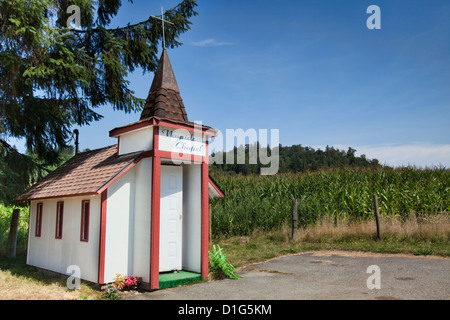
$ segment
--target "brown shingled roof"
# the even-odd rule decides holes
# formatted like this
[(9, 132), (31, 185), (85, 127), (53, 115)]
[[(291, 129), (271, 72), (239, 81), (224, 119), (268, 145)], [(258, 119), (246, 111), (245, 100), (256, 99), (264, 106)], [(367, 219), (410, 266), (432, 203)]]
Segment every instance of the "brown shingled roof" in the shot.
[(177, 121), (187, 122), (188, 120), (187, 114), (181, 97), (177, 83), (166, 49), (164, 49), (160, 59), (159, 64), (152, 83), (146, 103), (142, 112), (140, 120), (144, 120), (153, 117), (165, 118), (165, 119)]
[(18, 201), (23, 201), (48, 198), (95, 194), (108, 182), (112, 179), (124, 169), (138, 159), (141, 153), (137, 153), (121, 156), (117, 156), (117, 145), (100, 149), (79, 153), (30, 188), (17, 198)]

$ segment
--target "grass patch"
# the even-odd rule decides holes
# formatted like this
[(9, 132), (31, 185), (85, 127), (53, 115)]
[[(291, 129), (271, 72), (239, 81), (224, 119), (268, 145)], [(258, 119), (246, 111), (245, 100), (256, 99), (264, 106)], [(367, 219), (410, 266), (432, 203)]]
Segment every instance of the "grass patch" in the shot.
[(227, 254), (228, 262), (238, 268), (253, 263), (262, 261), (283, 255), (315, 250), (334, 250), (361, 251), (381, 253), (404, 253), (418, 255), (435, 255), (450, 257), (450, 217), (446, 214), (423, 219), (412, 218), (405, 220), (395, 217), (381, 219), (382, 240), (376, 240), (376, 226), (374, 221), (352, 222), (339, 222), (329, 219), (325, 219), (313, 226), (298, 230), (298, 238), (294, 242), (289, 237), (290, 231), (289, 227), (285, 226), (278, 230), (266, 232), (255, 230), (250, 236), (220, 237), (213, 238), (213, 243), (220, 245)]
[(101, 291), (97, 290), (94, 286), (82, 281), (79, 290), (69, 290), (66, 286), (67, 277), (43, 271), (31, 266), (25, 265), (25, 254), (21, 254), (16, 258), (7, 258), (4, 256), (0, 256), (0, 300), (89, 300), (100, 299), (101, 295)]
[[(227, 255), (226, 262), (237, 268), (254, 263), (284, 255), (316, 250), (333, 250), (360, 251), (382, 253), (407, 253), (417, 255), (435, 255), (450, 257), (450, 218), (447, 214), (420, 218), (411, 217), (406, 220), (399, 217), (383, 217), (381, 221), (382, 241), (377, 241), (376, 236), (376, 227), (374, 221), (367, 221), (353, 222), (325, 219), (315, 225), (298, 230), (298, 237), (295, 242), (290, 239), (290, 228), (286, 225), (279, 229), (267, 232), (255, 230), (248, 236), (240, 236), (228, 237), (222, 236), (213, 238), (211, 245), (218, 244)], [(17, 259), (9, 259), (4, 256), (0, 256), (0, 300), (39, 300), (50, 299), (57, 300), (80, 299), (101, 299), (102, 291), (87, 282), (81, 281), (81, 289), (72, 291), (67, 289), (66, 285), (67, 277), (41, 271), (25, 264), (25, 251), (19, 251)]]

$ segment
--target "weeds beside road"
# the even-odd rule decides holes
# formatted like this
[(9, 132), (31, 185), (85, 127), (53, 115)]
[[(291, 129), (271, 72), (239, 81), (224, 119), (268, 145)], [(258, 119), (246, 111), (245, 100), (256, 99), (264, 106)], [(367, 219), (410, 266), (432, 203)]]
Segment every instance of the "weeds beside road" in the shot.
[(298, 238), (295, 242), (289, 239), (290, 229), (286, 226), (277, 231), (263, 232), (256, 230), (249, 236), (221, 237), (213, 239), (213, 244), (219, 244), (228, 255), (228, 262), (239, 268), (250, 263), (262, 261), (283, 255), (315, 250), (334, 250), (357, 251), (384, 253), (404, 253), (418, 255), (434, 255), (446, 257), (450, 257), (450, 244), (449, 240), (450, 230), (450, 217), (446, 214), (433, 217), (423, 221), (418, 221), (414, 218), (404, 221), (397, 219), (381, 219), (382, 240), (377, 242), (375, 222), (369, 221), (358, 223), (352, 223), (336, 222), (332, 220), (324, 220), (314, 226), (298, 230)]
[[(377, 242), (376, 238), (374, 222), (368, 222), (352, 224), (329, 221), (324, 221), (313, 226), (299, 230), (297, 241), (290, 241), (289, 236), (289, 227), (284, 227), (276, 231), (263, 232), (256, 230), (248, 236), (224, 237), (213, 238), (212, 244), (218, 244), (227, 255), (227, 262), (237, 268), (284, 255), (316, 250), (335, 250), (358, 251), (385, 253), (403, 253), (419, 255), (437, 255), (450, 258), (450, 245), (449, 241), (450, 227), (450, 218), (446, 214), (427, 221), (406, 221), (382, 220), (383, 240)], [(0, 256), (0, 300), (37, 300), (97, 299), (101, 299), (102, 290), (83, 282), (80, 290), (71, 291), (66, 288), (66, 277), (56, 276), (25, 265), (25, 254), (22, 250), (16, 259), (8, 259)]]

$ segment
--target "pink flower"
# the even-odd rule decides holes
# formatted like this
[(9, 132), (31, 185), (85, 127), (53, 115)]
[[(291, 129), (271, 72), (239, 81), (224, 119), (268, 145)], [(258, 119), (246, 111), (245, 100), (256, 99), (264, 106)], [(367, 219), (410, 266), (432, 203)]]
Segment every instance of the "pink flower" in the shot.
[(138, 285), (138, 281), (136, 277), (131, 276), (127, 276), (127, 277), (124, 282), (124, 286), (127, 287), (137, 286)]

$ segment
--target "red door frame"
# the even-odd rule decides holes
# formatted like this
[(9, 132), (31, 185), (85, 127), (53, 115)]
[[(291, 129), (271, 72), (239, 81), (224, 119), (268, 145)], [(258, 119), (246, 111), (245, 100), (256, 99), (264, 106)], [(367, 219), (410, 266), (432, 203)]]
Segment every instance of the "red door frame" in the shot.
[(150, 267), (150, 289), (153, 290), (159, 289), (159, 256), (160, 234), (160, 204), (161, 158), (159, 152), (159, 126), (153, 126), (153, 146), (154, 154), (152, 160), (152, 179), (151, 202), (151, 232)]
[[(155, 290), (159, 289), (159, 259), (160, 237), (160, 197), (161, 175), (161, 157), (172, 159), (178, 157), (168, 152), (159, 151), (159, 126), (153, 126), (153, 147), (152, 170), (151, 216), (150, 275), (150, 289)], [(209, 248), (209, 195), (208, 191), (209, 171), (208, 141), (206, 141), (206, 155), (203, 157), (196, 157), (195, 159), (201, 158), (201, 249), (201, 273), (203, 278), (208, 277), (209, 263), (209, 258), (208, 254)], [(180, 128), (185, 128), (180, 126)]]
[[(208, 277), (209, 263), (209, 191), (208, 193), (209, 171), (208, 140), (206, 141), (205, 156), (201, 157), (192, 155), (188, 157), (159, 150), (159, 125), (154, 125), (153, 130), (153, 150), (145, 153), (124, 171), (123, 173), (135, 166), (142, 158), (152, 157), (152, 174), (151, 183), (152, 187), (151, 196), (151, 221), (150, 266), (149, 274), (150, 282), (150, 290), (155, 290), (159, 289), (159, 259), (160, 237), (160, 197), (161, 175), (161, 158), (197, 161), (201, 160), (201, 260), (201, 273), (203, 278)], [(100, 189), (101, 197), (101, 223), (100, 238), (99, 271), (98, 277), (99, 283), (104, 283), (105, 254), (107, 207), (107, 189), (118, 177)], [(185, 125), (175, 126), (171, 125), (170, 127), (176, 129), (186, 129)]]

